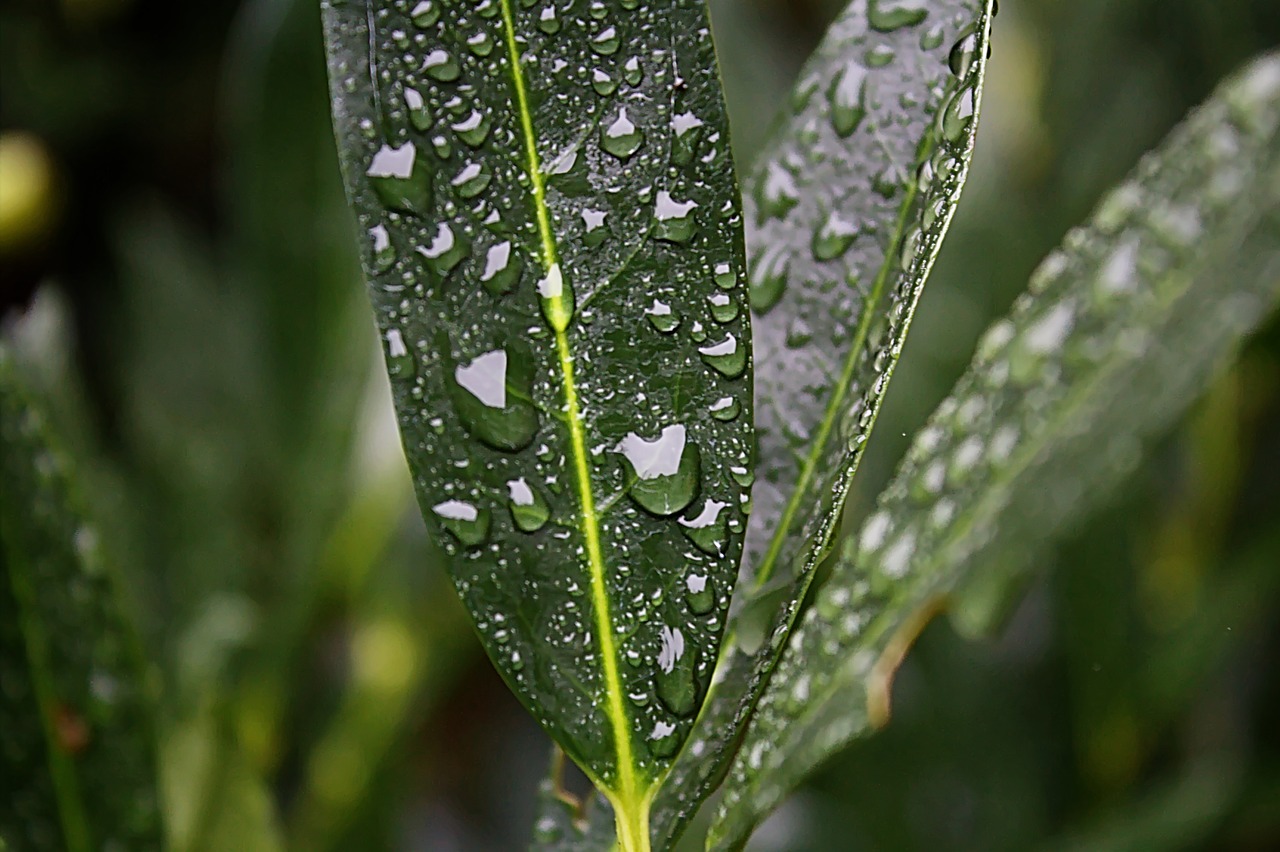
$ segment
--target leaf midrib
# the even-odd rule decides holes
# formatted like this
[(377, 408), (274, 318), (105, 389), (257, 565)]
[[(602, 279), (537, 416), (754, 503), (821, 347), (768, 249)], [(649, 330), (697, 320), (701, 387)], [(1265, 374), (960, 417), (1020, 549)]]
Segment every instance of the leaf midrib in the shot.
[[(605, 582), (605, 565), (601, 545), (598, 519), (590, 477), (586, 438), (582, 424), (574, 371), (574, 362), (565, 323), (551, 323), (555, 336), (581, 514), (580, 528), (584, 538), (590, 573), (591, 591), (607, 697), (606, 710), (614, 740), (617, 777), (616, 794), (631, 804), (643, 798), (643, 787), (637, 778), (628, 717), (624, 705), (617, 650), (614, 644), (610, 602)], [(526, 154), (526, 163), (542, 250), (541, 257), (544, 273), (549, 275), (558, 265), (557, 245), (550, 221), (532, 117), (527, 96), (511, 0), (500, 0), (513, 85)], [(561, 294), (551, 298), (553, 315), (568, 315), (562, 289)]]

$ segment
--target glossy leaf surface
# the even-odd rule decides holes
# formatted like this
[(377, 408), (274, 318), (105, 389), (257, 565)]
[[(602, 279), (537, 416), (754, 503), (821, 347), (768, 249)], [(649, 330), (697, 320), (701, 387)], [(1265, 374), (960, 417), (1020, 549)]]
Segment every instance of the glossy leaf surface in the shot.
[(742, 544), (752, 423), (750, 338), (741, 229), (724, 115), (705, 12), (701, 2), (534, 5), (516, 0), (389, 2), (330, 3), (326, 13), (335, 122), (348, 190), (366, 241), (364, 259), (410, 465), (427, 522), (449, 553), (449, 567), (493, 661), (526, 706), (610, 797), (643, 806), (686, 735), (710, 680)]
[(69, 459), (50, 439), (46, 416), (21, 387), (6, 349), (0, 344), (0, 626), (0, 847), (28, 850), (160, 849), (152, 697), (145, 683), (132, 632), (122, 620), (113, 580), (98, 547), (98, 534), (79, 507)]
[(744, 208), (747, 219), (756, 348), (759, 456), (744, 576), (737, 594), (743, 598), (741, 616), (726, 643), (721, 675), (684, 758), (679, 761), (658, 803), (656, 838), (669, 838), (713, 789), (781, 649), (814, 570), (830, 547), (850, 484), (904, 340), (913, 311), (956, 206), (970, 161), (988, 47), (990, 11), (982, 0), (922, 3), (855, 2), (842, 14), (800, 76), (788, 115), (745, 184)]
[(1101, 203), (1089, 225), (1072, 231), (1035, 273), (1028, 293), (984, 336), (972, 367), (922, 431), (875, 512), (843, 546), (832, 575), (794, 636), (762, 700), (730, 772), (714, 835), (720, 846), (739, 841), (813, 767), (845, 743), (886, 720), (891, 676), (909, 644), (946, 595), (967, 580), (1024, 571), (1042, 546), (1101, 497), (1138, 458), (1142, 439), (1162, 429), (1196, 397), (1250, 331), (1268, 316), (1280, 298), (1280, 55), (1270, 55), (1230, 81)]

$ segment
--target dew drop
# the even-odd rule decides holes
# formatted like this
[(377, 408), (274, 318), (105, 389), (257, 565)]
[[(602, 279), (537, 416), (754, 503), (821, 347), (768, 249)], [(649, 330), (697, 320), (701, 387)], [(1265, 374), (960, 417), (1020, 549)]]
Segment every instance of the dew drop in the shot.
[(517, 254), (513, 253), (511, 241), (504, 241), (489, 248), (486, 254), (485, 265), (480, 280), (487, 290), (496, 295), (507, 293), (512, 289), (522, 270), (522, 264)]
[(394, 264), (395, 258), (395, 252), (391, 242), (389, 233), (385, 226), (379, 224), (370, 229), (368, 233), (372, 244), (374, 266), (377, 271), (384, 272)]
[(604, 225), (607, 212), (586, 207), (581, 214), (585, 230), (584, 241), (587, 246), (593, 248), (602, 244), (608, 233)]
[(705, 574), (690, 573), (685, 579), (686, 602), (690, 610), (697, 615), (706, 615), (712, 611), (715, 602), (713, 582), (709, 576)]
[(568, 328), (574, 312), (575, 300), (572, 288), (563, 276), (560, 265), (557, 263), (552, 265), (546, 276), (538, 282), (537, 287), (544, 316), (555, 332), (562, 333)]
[(412, 376), (416, 373), (415, 361), (404, 340), (401, 330), (396, 328), (391, 328), (385, 332), (386, 358), (389, 372), (393, 377), (403, 378)]
[(375, 191), (384, 205), (392, 209), (422, 215), (428, 211), (431, 203), (431, 186), (430, 173), (422, 164), (413, 143), (408, 142), (396, 147), (384, 144), (374, 156), (366, 172)]
[(437, 232), (430, 245), (426, 247), (419, 246), (416, 250), (430, 261), (433, 267), (442, 274), (446, 274), (457, 266), (467, 255), (469, 248), (464, 241), (456, 237), (451, 227), (446, 223), (440, 223)]
[(859, 225), (833, 212), (814, 233), (811, 244), (812, 253), (816, 261), (825, 262), (838, 258), (847, 251), (861, 231)]
[(656, 439), (648, 440), (634, 432), (630, 433), (613, 448), (622, 455), (628, 469), (629, 494), (641, 507), (659, 516), (667, 516), (683, 510), (692, 501), (699, 486), (700, 470), (700, 455), (697, 446), (687, 441), (685, 426), (678, 424), (665, 427)]
[(657, 224), (654, 230), (654, 238), (676, 243), (686, 243), (692, 236), (695, 229), (692, 212), (699, 205), (692, 200), (682, 201), (675, 201), (667, 190), (658, 191), (655, 207), (655, 216)]
[(488, 535), (490, 523), (490, 514), (487, 509), (479, 508), (470, 502), (454, 499), (435, 504), (431, 510), (440, 520), (443, 527), (453, 534), (464, 547), (475, 547), (483, 543)]
[(538, 27), (543, 32), (549, 35), (557, 33), (561, 28), (561, 24), (556, 14), (556, 10), (554, 5), (548, 5), (542, 9), (539, 15)]
[(491, 125), (489, 119), (478, 110), (473, 110), (467, 118), (451, 125), (453, 129), (465, 143), (474, 148), (483, 144), (489, 133)]
[(867, 69), (855, 62), (849, 62), (832, 83), (829, 95), (832, 125), (838, 135), (843, 138), (851, 135), (860, 125), (866, 114)]
[(461, 169), (451, 181), (451, 184), (460, 198), (467, 199), (473, 198), (481, 193), (490, 184), (491, 176), (481, 163), (469, 163)]
[(968, 75), (973, 63), (978, 47), (978, 38), (976, 33), (970, 32), (955, 42), (948, 54), (948, 65), (953, 75), (964, 80)]
[(799, 191), (794, 176), (780, 163), (775, 161), (768, 164), (764, 179), (758, 183), (757, 200), (762, 214), (768, 218), (780, 218), (788, 213), (799, 201)]
[(723, 556), (727, 537), (727, 525), (728, 515), (723, 511), (729, 505), (724, 502), (708, 499), (701, 511), (691, 518), (680, 518), (678, 522), (686, 536), (703, 552), (713, 556)]
[(740, 405), (736, 397), (728, 396), (719, 399), (710, 405), (709, 410), (713, 417), (719, 420), (727, 422), (736, 419), (740, 412)]
[(660, 632), (661, 648), (658, 657), (658, 670), (656, 678), (656, 690), (659, 700), (674, 714), (681, 716), (691, 715), (697, 708), (697, 685), (694, 675), (697, 655), (693, 647), (687, 647), (680, 629), (664, 626)]
[(644, 140), (643, 134), (627, 116), (627, 111), (625, 107), (619, 109), (619, 115), (609, 126), (602, 129), (601, 145), (603, 149), (612, 155), (624, 161), (630, 158), (642, 145)]
[(728, 378), (736, 378), (744, 372), (747, 359), (746, 347), (741, 346), (733, 334), (728, 334), (725, 339), (715, 344), (699, 348), (699, 352), (705, 362)]
[(492, 52), (494, 48), (494, 43), (487, 33), (480, 32), (468, 38), (466, 42), (472, 53), (481, 58), (488, 57)]
[(651, 325), (661, 333), (671, 333), (680, 325), (680, 317), (674, 313), (670, 305), (655, 298), (653, 304), (644, 311)]
[(438, 3), (433, 0), (422, 0), (422, 2), (417, 3), (410, 13), (411, 18), (416, 26), (423, 28), (429, 27), (435, 24), (438, 20), (440, 16), (440, 9)]
[(646, 739), (650, 752), (655, 756), (661, 758), (669, 758), (677, 752), (682, 739), (678, 733), (678, 726), (667, 722), (658, 721)]
[(420, 92), (415, 89), (407, 87), (404, 90), (404, 100), (409, 112), (410, 122), (417, 130), (425, 132), (430, 129), (432, 122), (432, 117), (423, 97)]
[(598, 54), (603, 55), (611, 55), (617, 51), (620, 44), (620, 40), (616, 28), (612, 26), (609, 26), (596, 35), (591, 42), (591, 49)]
[(880, 44), (874, 46), (867, 51), (864, 56), (867, 65), (871, 68), (878, 68), (883, 67), (891, 63), (896, 58), (896, 52), (891, 46)]
[(457, 80), (460, 74), (460, 68), (455, 58), (449, 53), (442, 49), (437, 49), (428, 53), (424, 60), (422, 69), (429, 77), (440, 82), (451, 82)]
[(731, 290), (737, 285), (737, 277), (729, 263), (725, 262), (716, 264), (713, 271), (716, 285), (723, 290)]
[(729, 323), (738, 316), (738, 304), (726, 292), (717, 292), (708, 297), (713, 318), (719, 323)]
[(607, 96), (612, 94), (617, 88), (617, 82), (607, 73), (600, 69), (595, 69), (592, 73), (592, 85), (597, 94), (601, 96)]
[(624, 65), (624, 69), (623, 74), (624, 78), (629, 85), (635, 86), (639, 84), (643, 78), (643, 70), (637, 57), (631, 57)]

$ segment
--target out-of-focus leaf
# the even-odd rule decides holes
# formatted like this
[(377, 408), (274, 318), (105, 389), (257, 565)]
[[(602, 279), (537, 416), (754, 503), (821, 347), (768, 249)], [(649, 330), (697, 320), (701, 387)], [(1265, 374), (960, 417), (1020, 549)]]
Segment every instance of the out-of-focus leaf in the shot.
[(498, 0), (473, 5), (429, 0), (413, 7), (377, 0), (328, 5), (325, 12), (335, 124), (349, 195), (365, 238), (364, 261), (419, 500), (492, 660), (519, 698), (613, 801), (626, 847), (639, 844), (653, 791), (685, 737), (711, 678), (743, 538), (752, 430), (750, 337), (741, 231), (727, 132), (705, 10), (696, 0), (660, 4), (628, 0), (566, 10)]
[(599, 852), (615, 848), (614, 818), (608, 801), (598, 792), (583, 803), (565, 794), (561, 788), (565, 754), (557, 748), (553, 756), (549, 776), (541, 783), (538, 791), (537, 808), (538, 817), (534, 827), (532, 849), (554, 849), (560, 852)]
[(714, 786), (778, 656), (817, 565), (828, 552), (857, 465), (905, 338), (911, 316), (955, 209), (970, 161), (988, 47), (990, 8), (984, 0), (902, 3), (852, 2), (801, 74), (789, 112), (745, 185), (756, 349), (759, 456), (744, 576), (738, 591), (743, 608), (726, 643), (721, 673), (684, 757), (678, 761), (657, 805), (655, 838), (672, 838)]
[(713, 837), (723, 845), (740, 838), (814, 766), (852, 738), (887, 720), (890, 678), (911, 640), (940, 600), (967, 579), (995, 571), (1021, 574), (1041, 547), (1100, 497), (1137, 460), (1142, 442), (1186, 407), (1250, 331), (1267, 316), (1280, 294), (1280, 56), (1270, 54), (1230, 81), (1103, 201), (1089, 225), (1073, 231), (1035, 274), (1029, 292), (983, 337), (973, 366), (919, 436), (876, 511), (843, 547), (830, 580), (792, 638), (731, 769)]
[(14, 849), (83, 852), (106, 848), (159, 849), (161, 837), (156, 787), (153, 697), (131, 626), (126, 623), (116, 595), (115, 582), (80, 503), (71, 462), (50, 434), (44, 408), (22, 388), (12, 357), (0, 343), (0, 795), (0, 838)]

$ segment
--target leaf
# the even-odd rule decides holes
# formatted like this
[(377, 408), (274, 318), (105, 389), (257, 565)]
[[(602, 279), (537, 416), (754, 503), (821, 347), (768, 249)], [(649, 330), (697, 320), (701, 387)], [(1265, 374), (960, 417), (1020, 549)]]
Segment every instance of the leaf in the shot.
[(425, 0), (406, 13), (382, 0), (328, 5), (325, 12), (335, 124), (350, 199), (366, 237), (364, 262), (419, 501), (490, 656), (518, 697), (612, 801), (627, 831), (638, 836), (652, 796), (702, 701), (716, 656), (741, 545), (752, 433), (750, 331), (735, 184), (705, 8), (693, 0), (559, 8), (500, 0), (471, 4)]
[(657, 839), (673, 838), (718, 781), (782, 647), (814, 571), (829, 550), (854, 473), (903, 343), (914, 308), (949, 224), (969, 166), (985, 68), (990, 21), (989, 5), (981, 0), (944, 0), (926, 3), (852, 2), (803, 71), (786, 118), (746, 183), (744, 194), (750, 256), (757, 382), (758, 469), (747, 541), (747, 571), (736, 595), (743, 601), (741, 615), (731, 627), (713, 695), (657, 806)]
[(112, 578), (97, 545), (97, 533), (81, 511), (70, 461), (51, 438), (43, 409), (20, 387), (14, 359), (0, 343), (0, 543), (0, 755), (0, 838), (15, 849), (84, 851), (103, 848), (158, 849), (160, 844), (151, 689), (143, 674), (135, 638), (120, 611)]
[(900, 470), (857, 536), (845, 541), (829, 582), (823, 586), (774, 675), (732, 767), (713, 836), (722, 847), (742, 838), (809, 770), (845, 743), (886, 721), (892, 672), (925, 622), (959, 584), (993, 570), (1023, 572), (1044, 544), (1099, 499), (1138, 458), (1141, 439), (1159, 431), (1183, 410), (1280, 299), (1280, 54), (1272, 54), (1229, 82), (1102, 202), (1088, 226), (1074, 230), (1036, 272), (1028, 293), (982, 338), (974, 364), (916, 439)]

